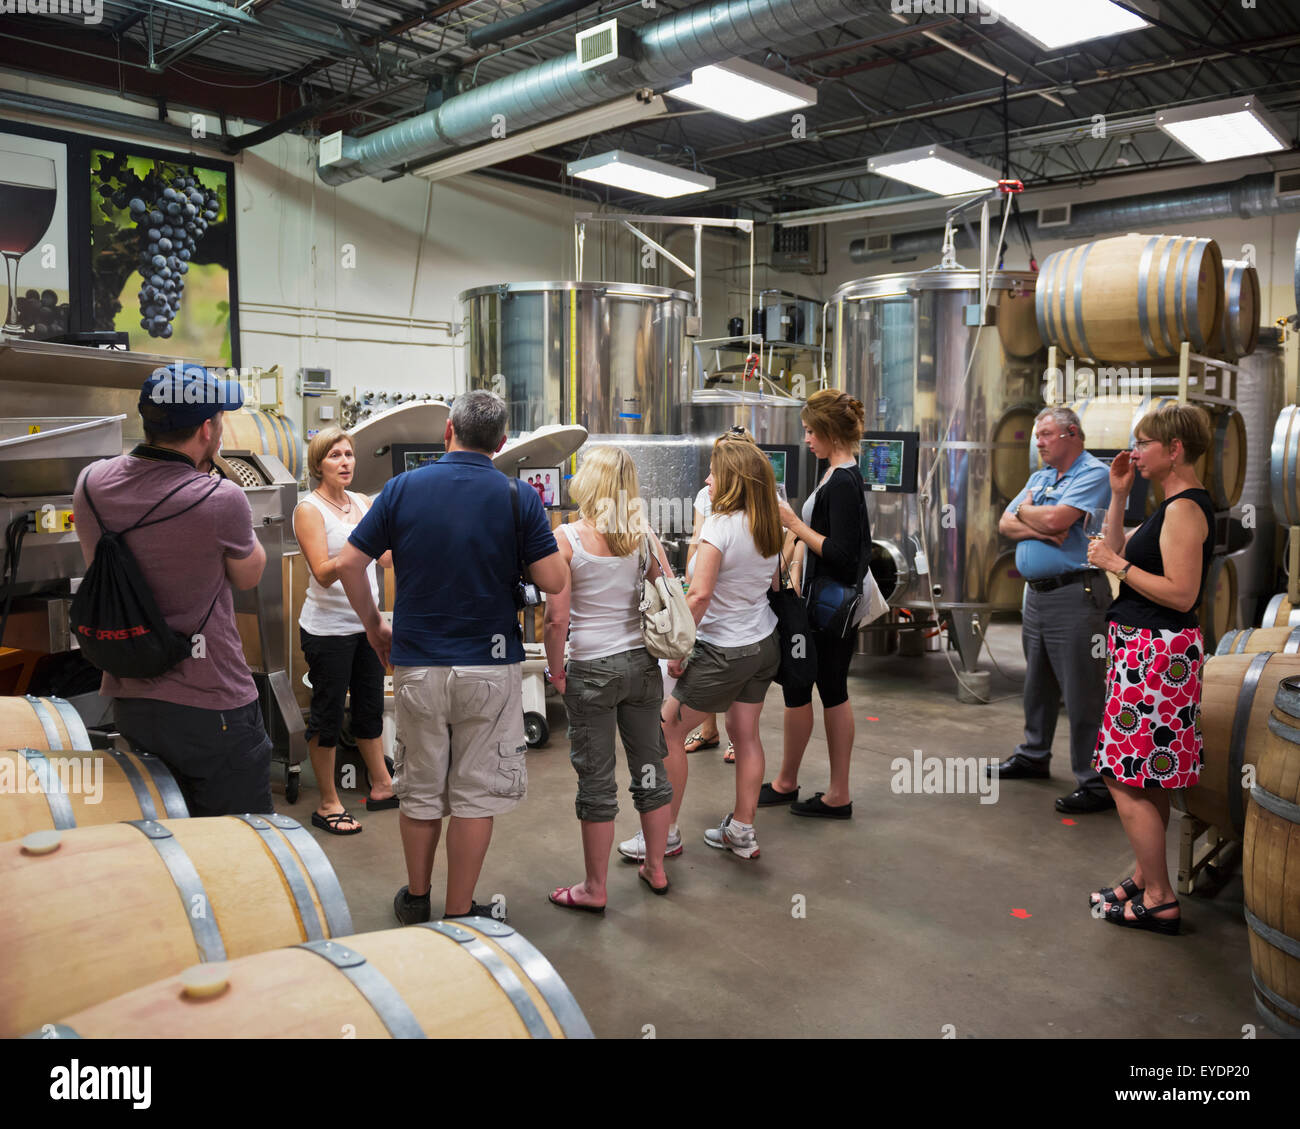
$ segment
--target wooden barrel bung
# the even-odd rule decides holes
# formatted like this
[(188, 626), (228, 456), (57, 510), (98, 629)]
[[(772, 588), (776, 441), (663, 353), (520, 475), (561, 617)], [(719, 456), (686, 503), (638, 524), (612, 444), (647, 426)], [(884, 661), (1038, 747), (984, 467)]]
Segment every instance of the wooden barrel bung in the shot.
[(1030, 473), (1030, 450), (1033, 444), (1033, 432), (1037, 409), (1031, 406), (1019, 406), (1007, 410), (996, 425), (992, 437), (992, 483), (995, 491), (1003, 500), (1010, 501), (1024, 488)]
[(1208, 348), (1209, 355), (1236, 360), (1254, 353), (1258, 343), (1260, 314), (1260, 289), (1257, 270), (1247, 262), (1238, 260), (1223, 260), (1225, 290), (1222, 313)]
[(0, 745), (10, 749), (27, 748), (49, 751), (83, 750), (91, 748), (91, 741), (83, 721), (72, 705), (64, 699), (53, 697), (36, 697), (28, 695), (21, 697), (0, 697)]
[(232, 959), (275, 948), (352, 933), (351, 918), (336, 876), (311, 833), (289, 817), (248, 815), (198, 819), (140, 820), (60, 831), (59, 849), (43, 856), (24, 851), (19, 840), (0, 844), (0, 889), (5, 890), (5, 912), (0, 915), (0, 951), (7, 957), (0, 969), (0, 1036), (19, 1034), (91, 1005), (179, 973), (195, 963)]
[(1216, 654), (1250, 654), (1262, 652), (1289, 654), (1300, 654), (1300, 627), (1287, 627), (1245, 628), (1228, 631), (1217, 643)]
[(1068, 354), (1097, 360), (1127, 362), (1178, 356), (1182, 340), (1189, 341), (1194, 352), (1204, 352), (1219, 322), (1224, 293), (1224, 272), (1220, 250), (1213, 240), (1179, 236), (1130, 234), (1078, 245), (1050, 254), (1044, 261), (1036, 286), (1036, 316), (1043, 343), (1063, 349)]
[(1295, 627), (1300, 626), (1300, 610), (1293, 607), (1289, 601), (1287, 593), (1281, 592), (1271, 597), (1263, 615), (1260, 627), (1264, 628), (1283, 627)]
[[(165, 764), (154, 755), (110, 749), (55, 753), (43, 749), (0, 750), (0, 789), (7, 793), (0, 805), (0, 842), (20, 838), (31, 832), (97, 825), (135, 819), (183, 818), (189, 815), (183, 796)], [(16, 786), (2, 787), (7, 780)]]
[(254, 1031), (259, 1037), (321, 1038), (591, 1038), (592, 1031), (572, 994), (547, 959), (510, 926), (487, 918), (468, 918), (302, 944), (224, 962), (210, 979), (213, 985), (206, 996), (189, 990), (182, 973), (65, 1016), (58, 1021), (61, 1031), (84, 1038), (236, 1038)]
[(1214, 826), (1225, 839), (1241, 839), (1245, 828), (1245, 797), (1242, 786), (1243, 766), (1256, 763), (1265, 746), (1275, 687), (1284, 678), (1300, 675), (1300, 656), (1263, 652), (1252, 654), (1214, 656), (1205, 663), (1202, 673), (1201, 727), (1204, 765), (1197, 784), (1173, 795), (1177, 807), (1205, 823)]
[(1212, 557), (1210, 563), (1198, 613), (1207, 654), (1214, 653), (1220, 639), (1236, 626), (1238, 586), (1235, 561), (1228, 557)]
[(1300, 679), (1286, 678), (1278, 685), (1268, 726), (1268, 736), (1257, 764), (1254, 786), (1251, 790), (1243, 846), (1243, 876), (1256, 1008), (1269, 1026), (1281, 1034), (1300, 1039)]

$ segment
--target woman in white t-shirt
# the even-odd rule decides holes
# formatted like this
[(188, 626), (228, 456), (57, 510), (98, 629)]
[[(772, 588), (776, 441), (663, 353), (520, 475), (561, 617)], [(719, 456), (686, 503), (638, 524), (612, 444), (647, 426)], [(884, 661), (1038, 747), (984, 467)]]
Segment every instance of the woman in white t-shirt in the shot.
[[(663, 763), (665, 746), (659, 719), (664, 690), (658, 664), (645, 648), (642, 633), (639, 579), (643, 552), (648, 579), (671, 574), (658, 539), (645, 528), (640, 509), (631, 512), (626, 500), (641, 501), (635, 463), (623, 447), (599, 446), (588, 450), (570, 486), (570, 497), (579, 505), (579, 521), (559, 526), (556, 539), (571, 576), (568, 586), (547, 601), (544, 637), (550, 682), (563, 694), (569, 717), (570, 758), (578, 777), (576, 809), (581, 828), (586, 873), (584, 882), (555, 889), (549, 896), (551, 903), (567, 908), (602, 914), (607, 900), (606, 883), (617, 805), (615, 734), (619, 735), (628, 761), (631, 793), (642, 823), (640, 877), (657, 894), (666, 894), (669, 885), (663, 866), (670, 814), (670, 787)], [(564, 664), (567, 637), (570, 661)]]
[[(661, 713), (668, 755), (665, 763), (673, 792), (669, 852), (679, 834), (676, 824), (687, 780), (686, 735), (710, 713), (725, 713), (727, 730), (736, 750), (736, 797), (734, 810), (704, 836), (709, 845), (748, 859), (760, 855), (753, 824), (764, 768), (764, 754), (759, 735), (759, 720), (767, 691), (781, 660), (775, 619), (766, 592), (777, 587), (782, 540), (773, 467), (760, 449), (745, 436), (728, 434), (715, 441), (708, 482), (713, 511), (702, 528), (687, 600), (697, 624), (697, 645), (687, 664), (669, 663), (669, 675), (679, 678)], [(620, 844), (620, 853), (636, 858), (636, 839)]]
[[(308, 445), (308, 471), (320, 485), (295, 508), (293, 530), (311, 574), (299, 622), (301, 643), (313, 692), (306, 735), (321, 800), (312, 817), (313, 825), (334, 835), (358, 834), (363, 828), (345, 809), (335, 788), (335, 753), (347, 698), (351, 694), (351, 730), (371, 781), (365, 807), (370, 811), (398, 807), (384, 756), (382, 742), (384, 670), (338, 579), (337, 561), (349, 536), (370, 506), (367, 496), (348, 491), (356, 464), (352, 440), (341, 428), (333, 427), (318, 432)], [(367, 568), (372, 592), (379, 592), (374, 562)], [(391, 568), (391, 554), (386, 554), (377, 564)]]

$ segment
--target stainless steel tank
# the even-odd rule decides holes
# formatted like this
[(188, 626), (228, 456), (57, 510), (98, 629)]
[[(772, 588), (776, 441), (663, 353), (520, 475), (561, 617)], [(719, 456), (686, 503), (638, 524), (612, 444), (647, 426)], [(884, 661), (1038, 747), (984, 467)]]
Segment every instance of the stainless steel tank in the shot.
[(467, 387), (498, 391), (510, 404), (510, 432), (530, 431), (549, 423), (577, 423), (600, 435), (662, 435), (680, 432), (680, 404), (688, 393), (686, 317), (694, 298), (685, 292), (658, 287), (623, 283), (546, 281), (509, 283), (475, 288), (459, 294), (464, 314)]
[(1026, 272), (993, 272), (990, 306), (985, 327), (979, 328), (979, 271), (954, 269), (865, 278), (845, 284), (831, 297), (827, 320), (834, 331), (832, 381), (864, 402), (867, 431), (914, 431), (920, 434), (917, 494), (875, 493), (869, 502), (876, 557), (871, 567), (892, 607), (929, 610), (931, 592), (943, 618), (950, 623), (965, 669), (974, 670), (981, 641), (974, 617), (986, 623), (989, 610), (1019, 610), (1023, 586), (1014, 568), (1014, 545), (999, 538), (997, 523), (1007, 503), (1025, 485), (1033, 418), (1041, 408), (1044, 352), (1033, 309), (1036, 275)]

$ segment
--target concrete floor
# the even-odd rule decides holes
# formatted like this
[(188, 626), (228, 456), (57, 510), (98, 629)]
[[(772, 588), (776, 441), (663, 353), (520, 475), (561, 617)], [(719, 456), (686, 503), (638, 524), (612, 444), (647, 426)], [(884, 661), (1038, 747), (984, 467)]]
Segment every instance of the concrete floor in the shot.
[[(529, 754), (529, 796), (514, 814), (499, 819), (476, 897), (506, 896), (510, 922), (556, 966), (599, 1037), (747, 1036), (1002, 1037), (1242, 1037), (1242, 1025), (1257, 1024), (1259, 1038), (1271, 1037), (1253, 1008), (1241, 879), (1235, 874), (1214, 898), (1183, 898), (1184, 934), (1173, 938), (1121, 929), (1090, 918), (1086, 894), (1129, 873), (1132, 856), (1115, 813), (1080, 816), (1069, 826), (1052, 801), (1072, 788), (1064, 719), (1058, 730), (1051, 780), (1004, 782), (994, 805), (971, 795), (895, 794), (891, 761), (920, 747), (927, 756), (1006, 757), (1021, 732), (1019, 623), (994, 624), (989, 637), (998, 664), (991, 705), (958, 705), (945, 656), (872, 658), (850, 684), (858, 722), (853, 766), (854, 818), (846, 823), (792, 817), (785, 809), (759, 809), (760, 859), (747, 862), (705, 846), (701, 835), (732, 808), (733, 773), (716, 750), (693, 755), (682, 827), (686, 852), (666, 863), (674, 889), (654, 898), (617, 854), (611, 865), (609, 909), (603, 918), (553, 907), (547, 892), (584, 877), (562, 705), (551, 702), (551, 745)], [(348, 839), (315, 832), (338, 874), (358, 933), (393, 928), (392, 896), (405, 881), (395, 811), (372, 813), (345, 797), (366, 832)], [(800, 784), (804, 795), (826, 787), (827, 765), (819, 711)], [(761, 721), (770, 777), (780, 757), (782, 701), (774, 685)], [(308, 824), (318, 796), (307, 765), (299, 804), (279, 808)], [(634, 835), (639, 823), (624, 790), (617, 825), (619, 838)], [(434, 913), (441, 911), (445, 866), (440, 852), (432, 889)], [(1171, 874), (1177, 867), (1176, 818), (1169, 837)], [(807, 916), (794, 917), (799, 895)]]

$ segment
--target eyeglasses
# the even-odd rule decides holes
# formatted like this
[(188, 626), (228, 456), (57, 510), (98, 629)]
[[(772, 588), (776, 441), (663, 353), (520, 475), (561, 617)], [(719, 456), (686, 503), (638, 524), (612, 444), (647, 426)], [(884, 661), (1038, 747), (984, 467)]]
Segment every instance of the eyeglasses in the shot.
[(1142, 440), (1138, 440), (1133, 443), (1133, 447), (1138, 450), (1143, 450), (1147, 446), (1153, 443), (1159, 443), (1159, 439), (1146, 439)]

